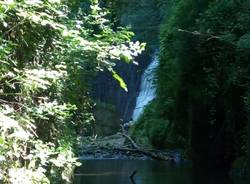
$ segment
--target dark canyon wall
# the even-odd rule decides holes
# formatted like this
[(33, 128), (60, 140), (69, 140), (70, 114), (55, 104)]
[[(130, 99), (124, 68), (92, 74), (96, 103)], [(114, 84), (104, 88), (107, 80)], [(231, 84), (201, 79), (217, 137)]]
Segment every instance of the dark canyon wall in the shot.
[(112, 78), (111, 74), (107, 72), (103, 72), (98, 75), (94, 83), (93, 95), (96, 100), (101, 102), (110, 103), (116, 106), (118, 112), (121, 118), (127, 121), (131, 117), (139, 91), (141, 75), (150, 62), (152, 54), (156, 48), (158, 43), (158, 32), (161, 19), (160, 13), (157, 7), (159, 5), (157, 0), (143, 0), (139, 1), (131, 0), (119, 0), (119, 7), (117, 10), (118, 21), (121, 25), (126, 26), (130, 26), (132, 30), (135, 34), (135, 40), (139, 40), (141, 42), (146, 42), (147, 44), (146, 51), (140, 56), (135, 59), (140, 64), (137, 66), (133, 64), (129, 64), (122, 62), (118, 62), (116, 67), (116, 71), (120, 74), (125, 81), (128, 87), (128, 92), (126, 92), (120, 88), (119, 84)]

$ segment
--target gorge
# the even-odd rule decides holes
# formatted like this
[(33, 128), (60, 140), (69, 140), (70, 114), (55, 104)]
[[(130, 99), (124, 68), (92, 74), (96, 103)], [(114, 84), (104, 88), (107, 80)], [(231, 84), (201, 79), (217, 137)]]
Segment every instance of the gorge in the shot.
[[(244, 7), (248, 5), (248, 1), (241, 2), (231, 1), (210, 2), (206, 1), (146, 1), (125, 1), (119, 1), (118, 17), (121, 24), (130, 25), (136, 36), (140, 41), (147, 42), (148, 46), (143, 56), (137, 58), (140, 66), (134, 66), (139, 74), (128, 80), (127, 76), (136, 74), (128, 69), (124, 78), (130, 88), (131, 92), (115, 101), (123, 122), (128, 122), (131, 117), (137, 122), (132, 128), (131, 134), (138, 142), (151, 145), (156, 148), (175, 149), (184, 150), (186, 156), (191, 159), (197, 165), (220, 168), (226, 172), (240, 170), (239, 165), (245, 165), (244, 172), (249, 169), (246, 148), (249, 139), (248, 100), (247, 78), (248, 74), (248, 39), (249, 29), (244, 26), (250, 20), (242, 18), (248, 15), (247, 11)], [(146, 107), (142, 117), (138, 119), (140, 106), (135, 102), (143, 83), (140, 79), (153, 57), (154, 50), (159, 48), (159, 65), (156, 70), (155, 83), (156, 88), (155, 99)], [(112, 91), (105, 99), (111, 99), (115, 96)], [(228, 32), (227, 26), (232, 22), (232, 30)], [(236, 26), (238, 20), (243, 27)], [(125, 105), (120, 106), (122, 100)], [(243, 12), (238, 12), (243, 7)], [(219, 17), (224, 17), (225, 22)], [(139, 95), (138, 99), (143, 97)]]
[(143, 183), (196, 184), (244, 184), (249, 183), (250, 163), (250, 13), (250, 0), (62, 0), (0, 0), (0, 7), (0, 183), (19, 184), (61, 183), (114, 184)]

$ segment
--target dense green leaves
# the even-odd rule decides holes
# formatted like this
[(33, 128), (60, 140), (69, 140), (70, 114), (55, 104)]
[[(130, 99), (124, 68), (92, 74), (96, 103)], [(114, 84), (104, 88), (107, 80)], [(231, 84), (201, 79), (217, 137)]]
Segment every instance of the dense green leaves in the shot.
[(48, 0), (1, 0), (0, 5), (0, 115), (0, 179), (7, 183), (30, 183), (69, 182), (74, 166), (78, 164), (73, 152), (76, 141), (76, 133), (81, 131), (85, 125), (93, 121), (92, 110), (92, 102), (89, 96), (90, 82), (97, 71), (107, 70), (113, 73), (114, 77), (125, 90), (127, 90), (125, 83), (113, 69), (117, 60), (123, 60), (129, 63), (144, 49), (144, 44), (129, 41), (133, 35), (127, 28), (114, 28), (113, 24), (109, 19), (109, 14), (107, 10), (100, 7), (98, 0), (83, 1), (84, 6), (80, 7), (80, 1)]
[[(245, 110), (249, 108), (244, 99), (248, 99), (250, 67), (249, 62), (249, 43), (250, 39), (249, 34), (250, 31), (249, 26), (249, 0), (236, 1), (232, 0), (203, 1), (187, 0), (179, 0), (172, 4), (172, 7), (168, 7), (171, 11), (171, 16), (166, 11), (166, 19), (161, 27), (160, 44), (160, 64), (157, 74), (156, 87), (157, 85), (157, 97), (154, 103), (154, 110), (149, 116), (146, 112), (143, 117), (138, 123), (146, 125), (153, 121), (156, 130), (158, 126), (158, 122), (164, 122), (164, 120), (170, 124), (171, 129), (165, 132), (166, 139), (171, 140), (175, 140), (175, 145), (180, 145), (186, 149), (191, 151), (190, 153), (195, 162), (199, 164), (209, 164), (218, 167), (230, 168), (231, 163), (238, 157), (249, 159), (249, 131), (244, 131), (247, 126), (249, 130), (249, 112)], [(168, 2), (160, 1), (164, 3), (168, 6)], [(181, 137), (181, 139), (174, 139), (174, 137)], [(166, 147), (171, 145), (170, 140)]]

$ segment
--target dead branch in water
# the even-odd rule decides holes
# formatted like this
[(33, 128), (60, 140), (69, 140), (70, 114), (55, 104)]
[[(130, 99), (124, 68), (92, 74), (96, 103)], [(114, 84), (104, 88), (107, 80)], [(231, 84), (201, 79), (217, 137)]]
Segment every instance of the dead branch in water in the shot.
[(98, 144), (91, 144), (88, 146), (84, 148), (84, 151), (89, 153), (93, 153), (97, 151), (101, 154), (102, 150), (107, 150), (107, 152), (111, 154), (115, 151), (125, 152), (124, 153), (124, 155), (129, 155), (134, 153), (143, 155), (149, 157), (153, 159), (159, 160), (168, 161), (172, 160), (170, 156), (167, 154), (163, 152), (156, 150), (151, 150), (143, 148), (137, 145), (137, 143), (126, 133), (124, 132), (120, 134), (120, 135), (126, 138), (131, 144), (131, 146), (127, 146), (123, 144), (124, 145), (118, 145), (117, 147), (117, 144), (113, 145), (103, 145), (96, 143)]
[(139, 149), (139, 147), (131, 137), (124, 133), (122, 133), (122, 136), (129, 140), (129, 141), (132, 145), (133, 148), (138, 149)]
[(157, 160), (170, 161), (171, 159), (170, 157), (166, 156), (165, 156), (161, 153), (155, 153), (154, 151), (150, 151), (139, 148), (137, 149), (125, 148), (127, 147), (123, 148), (125, 147), (121, 148), (111, 148), (111, 149), (119, 151), (131, 152), (136, 153), (142, 154), (149, 157)]

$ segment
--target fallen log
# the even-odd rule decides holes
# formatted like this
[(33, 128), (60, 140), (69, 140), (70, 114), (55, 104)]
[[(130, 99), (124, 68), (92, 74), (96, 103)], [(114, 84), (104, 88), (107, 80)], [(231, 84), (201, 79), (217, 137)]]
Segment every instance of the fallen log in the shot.
[(147, 150), (140, 148), (135, 148), (121, 147), (117, 147), (99, 146), (94, 146), (94, 147), (87, 149), (83, 152), (88, 153), (93, 153), (99, 151), (101, 154), (102, 150), (106, 150), (111, 153), (115, 151), (125, 152), (126, 155), (128, 152), (133, 153), (141, 154), (156, 160), (169, 161), (173, 160), (172, 159), (171, 157), (164, 155), (164, 153), (162, 152), (158, 152), (158, 150), (156, 154), (155, 150)]
[(152, 151), (150, 151), (144, 150), (140, 148), (136, 149), (126, 148), (112, 148), (112, 149), (120, 151), (131, 152), (142, 154), (151, 158), (158, 160), (166, 161), (170, 161), (172, 159), (169, 157), (165, 156), (160, 153), (160, 154), (155, 153)]
[(124, 133), (122, 133), (122, 137), (123, 135), (131, 144), (134, 149), (127, 148), (123, 149), (125, 148), (114, 148), (117, 150), (124, 151), (122, 150), (127, 151), (129, 151), (143, 154), (144, 155), (148, 156), (154, 159), (161, 160), (167, 160), (167, 161), (171, 160), (170, 158), (163, 155), (161, 155), (153, 152), (156, 150), (149, 151), (139, 147), (131, 137)]
[(138, 149), (139, 149), (139, 147), (131, 137), (124, 133), (122, 133), (122, 136), (126, 138), (127, 140), (128, 138), (128, 140), (132, 145), (133, 148)]
[(151, 150), (143, 148), (142, 148), (136, 144), (136, 143), (130, 136), (123, 132), (124, 133), (120, 133), (120, 135), (126, 138), (131, 144), (131, 146), (124, 146), (110, 145), (104, 145), (97, 142), (88, 146), (84, 148), (84, 152), (88, 154), (93, 153), (93, 154), (98, 151), (101, 155), (104, 149), (105, 150), (106, 150), (111, 154), (116, 151), (125, 152), (124, 156), (125, 155), (129, 154), (127, 152), (135, 153), (139, 154), (144, 155), (153, 159), (165, 161), (169, 161), (173, 160), (172, 158), (165, 153), (157, 150)]

